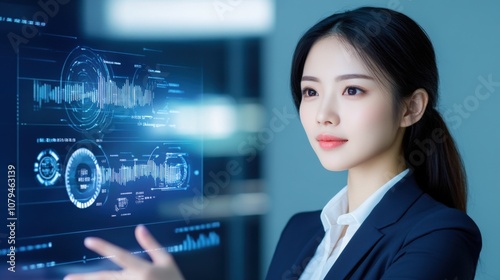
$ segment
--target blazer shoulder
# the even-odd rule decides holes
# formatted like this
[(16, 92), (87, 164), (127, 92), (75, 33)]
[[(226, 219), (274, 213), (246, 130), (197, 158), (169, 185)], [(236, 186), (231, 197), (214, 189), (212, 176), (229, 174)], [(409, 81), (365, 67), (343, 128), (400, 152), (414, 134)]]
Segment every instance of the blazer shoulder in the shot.
[(443, 230), (457, 231), (467, 236), (475, 243), (481, 245), (482, 237), (479, 228), (475, 222), (466, 212), (453, 208), (448, 207), (436, 201), (425, 193), (420, 200), (427, 200), (425, 204), (429, 203), (433, 204), (433, 207), (429, 207), (427, 211), (417, 220), (415, 222), (411, 232), (415, 235), (419, 235), (426, 234), (432, 231)]
[(317, 210), (315, 211), (300, 212), (295, 214), (289, 219), (282, 232), (282, 237), (292, 232), (294, 236), (298, 236), (303, 235), (300, 233), (312, 231), (316, 231), (318, 227), (322, 226), (320, 216), (321, 210)]
[[(448, 207), (432, 199), (427, 195), (423, 195), (417, 204), (422, 204), (428, 207), (425, 211), (410, 211), (407, 216), (406, 221), (393, 229), (400, 233), (406, 230), (406, 234), (402, 235), (401, 243), (395, 242), (398, 246), (390, 264), (384, 273), (384, 279), (405, 279), (409, 277), (416, 279), (448, 279), (456, 279), (457, 274), (462, 279), (473, 279), (482, 246), (481, 234), (475, 222), (465, 212)], [(395, 232), (391, 234), (399, 234)]]
[(316, 220), (320, 221), (320, 218), (321, 210), (313, 210), (315, 211), (310, 211), (300, 212), (296, 213), (289, 219), (288, 224), (291, 224), (299, 222), (306, 221)]

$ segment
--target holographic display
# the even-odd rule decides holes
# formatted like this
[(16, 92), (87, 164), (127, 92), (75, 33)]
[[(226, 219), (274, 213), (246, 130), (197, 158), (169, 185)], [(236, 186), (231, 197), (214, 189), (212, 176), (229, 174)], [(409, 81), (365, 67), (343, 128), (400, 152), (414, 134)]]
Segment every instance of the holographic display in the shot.
[(164, 247), (176, 253), (217, 246), (220, 238), (215, 227), (194, 234), (172, 232), (183, 224), (180, 213), (164, 213), (164, 209), (176, 209), (175, 205), (182, 201), (191, 200), (202, 192), (202, 135), (184, 133), (201, 117), (194, 115), (201, 111), (184, 108), (198, 108), (202, 101), (202, 72), (196, 68), (164, 64), (157, 58), (156, 53), (145, 50), (135, 53), (98, 49), (87, 46), (74, 46), (65, 50), (31, 47), (19, 49), (17, 83), (19, 160), (16, 167), (22, 176), (18, 185), (19, 226), (17, 232), (19, 247), (24, 249), (24, 253), (39, 251), (44, 252), (50, 261), (38, 264), (31, 256), (19, 262), (22, 271), (32, 271), (75, 263), (86, 263), (90, 261), (85, 255), (74, 253), (62, 258), (59, 253), (62, 240), (76, 239), (81, 244), (83, 236), (98, 232), (105, 235), (124, 227), (132, 229), (138, 224), (156, 224), (178, 222), (164, 228), (171, 228), (174, 242)]
[[(202, 136), (184, 135), (182, 126), (190, 123), (179, 119), (198, 120), (191, 110), (183, 111), (187, 107), (200, 106), (202, 99), (202, 72), (195, 68), (168, 65), (154, 60), (149, 52), (130, 53), (96, 49), (86, 46), (78, 46), (67, 50), (24, 48), (19, 51), (19, 139), (23, 155), (20, 165), (21, 170), (32, 170), (23, 185), (19, 187), (24, 220), (33, 223), (42, 223), (47, 226), (36, 228), (36, 234), (43, 235), (157, 221), (162, 219), (159, 209), (167, 204), (191, 197), (202, 192)], [(71, 223), (73, 217), (81, 215), (84, 210), (92, 219), (92, 223)], [(41, 217), (36, 213), (51, 211), (46, 208), (56, 208), (65, 215)]]
[[(139, 224), (145, 224), (162, 247), (172, 253), (187, 279), (225, 279), (226, 225), (220, 219), (203, 217), (205, 201), (203, 195), (203, 141), (201, 121), (203, 117), (203, 64), (201, 54), (188, 56), (170, 42), (114, 41), (104, 38), (93, 38), (81, 32), (79, 18), (83, 1), (0, 1), (0, 29), (20, 40), (15, 45), (8, 41), (0, 41), (0, 63), (2, 82), (2, 102), (3, 162), (8, 166), (9, 190), (0, 191), (5, 202), (11, 198), (0, 217), (9, 226), (0, 231), (0, 279), (62, 279), (66, 274), (119, 268), (106, 256), (101, 256), (85, 248), (84, 239), (91, 235), (109, 240), (138, 257), (147, 258), (147, 254), (136, 241), (133, 229)], [(48, 10), (54, 12), (42, 26), (22, 22)], [(194, 208), (197, 214), (184, 218), (182, 210)]]

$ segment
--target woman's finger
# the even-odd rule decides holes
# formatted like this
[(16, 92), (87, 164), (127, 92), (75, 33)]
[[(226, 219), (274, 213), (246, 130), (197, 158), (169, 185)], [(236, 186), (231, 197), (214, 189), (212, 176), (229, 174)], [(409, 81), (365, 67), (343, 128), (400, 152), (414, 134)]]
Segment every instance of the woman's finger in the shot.
[(137, 269), (142, 268), (150, 264), (146, 261), (133, 255), (129, 252), (117, 246), (102, 239), (94, 237), (89, 237), (85, 239), (84, 243), (87, 248), (97, 253), (102, 256), (107, 257), (116, 264), (123, 268)]
[(169, 266), (173, 264), (173, 259), (171, 255), (163, 249), (163, 248), (150, 233), (144, 225), (138, 225), (135, 230), (135, 235), (138, 242), (141, 246), (149, 255), (154, 263), (160, 265), (164, 265)]

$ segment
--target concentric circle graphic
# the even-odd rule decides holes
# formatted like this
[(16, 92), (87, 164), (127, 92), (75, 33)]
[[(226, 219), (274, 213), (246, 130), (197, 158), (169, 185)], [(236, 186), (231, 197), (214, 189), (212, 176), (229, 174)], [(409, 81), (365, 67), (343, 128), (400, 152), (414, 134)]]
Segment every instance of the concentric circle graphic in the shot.
[(39, 183), (45, 186), (51, 186), (55, 184), (55, 182), (61, 177), (59, 162), (59, 157), (55, 151), (51, 149), (47, 149), (40, 152), (37, 157), (37, 161), (34, 165), (35, 176)]
[(164, 164), (165, 174), (165, 183), (168, 188), (184, 188), (189, 178), (189, 166), (183, 154), (179, 153), (166, 153), (166, 156)]
[(70, 157), (67, 164), (65, 173), (66, 183), (66, 189), (71, 202), (77, 207), (82, 209), (91, 206), (95, 201), (100, 193), (102, 184), (102, 176), (100, 168), (96, 158), (92, 152), (85, 148), (78, 148)]
[(109, 183), (106, 179), (106, 169), (109, 168), (109, 162), (102, 148), (94, 142), (85, 140), (77, 143), (69, 150), (66, 162), (64, 177), (66, 190), (70, 201), (77, 207), (81, 209), (87, 208), (93, 205), (97, 206), (101, 206), (107, 201), (109, 190)]
[(61, 75), (61, 88), (68, 118), (72, 127), (81, 132), (95, 129), (102, 130), (109, 125), (113, 111), (111, 107), (109, 89), (110, 72), (102, 57), (95, 53), (92, 49), (84, 47), (77, 47), (67, 57), (64, 64)]

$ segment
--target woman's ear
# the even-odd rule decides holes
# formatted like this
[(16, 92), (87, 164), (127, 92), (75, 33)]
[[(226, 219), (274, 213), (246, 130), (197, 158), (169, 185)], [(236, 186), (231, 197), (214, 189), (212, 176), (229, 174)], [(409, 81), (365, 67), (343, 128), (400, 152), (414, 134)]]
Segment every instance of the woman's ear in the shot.
[(405, 100), (404, 104), (405, 104), (402, 112), (402, 116), (400, 126), (402, 127), (406, 127), (410, 126), (419, 121), (422, 117), (424, 113), (428, 103), (428, 94), (425, 89), (419, 88), (414, 91), (410, 97)]

